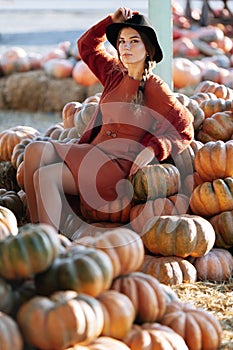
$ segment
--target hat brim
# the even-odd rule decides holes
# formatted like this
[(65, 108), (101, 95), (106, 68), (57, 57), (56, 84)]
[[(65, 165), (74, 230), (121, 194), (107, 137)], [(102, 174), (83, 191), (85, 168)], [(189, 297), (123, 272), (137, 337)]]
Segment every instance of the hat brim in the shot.
[(157, 36), (155, 32), (152, 27), (140, 25), (132, 23), (123, 23), (118, 22), (120, 23), (113, 23), (109, 25), (106, 29), (106, 36), (108, 41), (117, 49), (117, 41), (119, 33), (121, 29), (126, 27), (130, 27), (140, 32), (144, 32), (149, 38), (152, 44), (155, 48), (155, 54), (153, 58), (156, 63), (159, 63), (163, 58), (163, 54), (160, 46), (158, 42)]

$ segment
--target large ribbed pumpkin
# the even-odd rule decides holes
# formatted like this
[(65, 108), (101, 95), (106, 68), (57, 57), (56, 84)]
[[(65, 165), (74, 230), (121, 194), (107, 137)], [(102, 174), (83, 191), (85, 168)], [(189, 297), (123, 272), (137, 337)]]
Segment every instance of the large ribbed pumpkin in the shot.
[(98, 337), (102, 331), (104, 323), (104, 315), (99, 301), (92, 297), (84, 294), (78, 294), (73, 291), (60, 291), (51, 295), (50, 297), (36, 296), (23, 304), (20, 308), (17, 314), (17, 320), (24, 337), (28, 344), (36, 347), (42, 350), (63, 350), (70, 346), (77, 344), (87, 344)]
[(224, 211), (233, 210), (233, 177), (228, 177), (224, 179), (218, 179), (211, 181), (207, 181), (197, 186), (193, 191), (190, 197), (190, 207), (193, 213), (197, 215), (202, 215), (200, 216), (208, 217), (219, 214)]
[(52, 226), (45, 224), (27, 224), (20, 227), (17, 236), (9, 236), (0, 241), (0, 275), (7, 279), (28, 278), (35, 274), (46, 270), (52, 263), (59, 253), (60, 245), (61, 244), (56, 230)]
[(120, 340), (128, 333), (132, 326), (134, 322), (136, 313), (134, 306), (132, 302), (128, 296), (115, 290), (106, 290), (100, 294), (97, 298), (101, 305), (103, 311), (104, 319), (104, 323), (101, 335), (115, 338)]
[(134, 174), (128, 177), (129, 182), (132, 186), (133, 190), (133, 199), (137, 202), (145, 202), (148, 200), (157, 198), (162, 197), (168, 197), (178, 192), (180, 187), (180, 175), (179, 171), (176, 166), (168, 163), (162, 164), (148, 165), (139, 170)]
[(197, 140), (202, 141), (200, 142), (206, 143), (210, 141), (219, 141), (217, 140), (227, 141), (230, 139), (233, 132), (233, 112), (231, 111), (223, 111), (225, 112), (220, 112), (214, 113), (211, 117), (207, 118), (204, 120), (201, 128), (198, 132), (196, 136)]
[(200, 108), (204, 111), (205, 117), (206, 118), (210, 117), (215, 113), (230, 110), (232, 110), (233, 104), (233, 103), (231, 99), (226, 100), (222, 98), (216, 98), (218, 99), (213, 99), (205, 100), (200, 103)]
[(213, 246), (215, 241), (215, 233), (211, 224), (205, 219), (199, 216), (184, 214), (183, 215), (161, 216), (154, 217), (148, 221), (144, 228), (144, 232), (142, 236), (142, 239), (147, 249), (154, 254), (160, 254), (164, 256), (176, 256), (184, 258), (190, 255), (196, 257), (202, 256), (208, 253)]
[(192, 305), (188, 303), (184, 303), (175, 301), (168, 304), (166, 311), (161, 321), (162, 324), (167, 326), (171, 328), (180, 335), (185, 341), (189, 349), (190, 350), (216, 350), (219, 348), (221, 341), (221, 335), (222, 331), (221, 326), (217, 318), (212, 314), (200, 308), (196, 308)]
[(233, 257), (229, 251), (225, 249), (221, 248), (213, 248), (209, 253), (202, 257), (191, 259), (191, 263), (196, 267), (198, 280), (209, 281), (220, 282), (227, 281), (231, 278), (233, 270)]
[(58, 290), (73, 290), (79, 293), (85, 293), (92, 296), (96, 296), (104, 290), (108, 289), (112, 283), (113, 273), (113, 268), (112, 263), (108, 255), (99, 249), (88, 248), (78, 244), (69, 246), (65, 252), (55, 260), (53, 264), (45, 271), (35, 276), (35, 281), (37, 289), (40, 294), (47, 295)]
[(23, 338), (18, 325), (14, 319), (10, 316), (4, 313), (0, 312), (0, 346), (2, 350), (22, 350), (23, 348)]
[(77, 243), (103, 250), (105, 252), (108, 254), (112, 262), (114, 272), (113, 274), (116, 278), (118, 275), (127, 274), (134, 271), (137, 271), (140, 267), (143, 261), (145, 252), (144, 251), (144, 246), (141, 237), (137, 233), (130, 229), (121, 227), (104, 232), (101, 236), (93, 237), (85, 237), (81, 238), (76, 241)]
[(158, 198), (154, 200), (149, 200), (145, 203), (138, 204), (133, 207), (130, 212), (130, 223), (133, 229), (140, 234), (142, 234), (144, 226), (148, 220), (155, 216), (166, 215), (171, 215), (184, 214), (189, 211), (189, 198), (182, 194), (176, 194), (165, 198)]
[(135, 324), (123, 340), (130, 348), (132, 350), (177, 350), (189, 350), (183, 338), (169, 327), (162, 325), (158, 323), (145, 323), (140, 326)]
[(146, 274), (142, 272), (133, 272), (127, 275), (118, 276), (113, 282), (111, 288), (120, 292), (128, 296), (132, 302), (134, 306), (136, 313), (136, 323), (151, 322), (158, 321), (163, 315), (165, 311), (166, 307), (166, 301), (165, 297), (164, 292), (158, 280), (154, 277), (150, 275)]
[(211, 181), (220, 178), (233, 177), (233, 139), (226, 142), (219, 140), (217, 141), (211, 141), (206, 143), (196, 154), (194, 161), (195, 169), (199, 174), (204, 181)]
[(196, 282), (197, 278), (197, 272), (195, 267), (186, 259), (180, 257), (172, 256), (162, 257), (164, 256), (154, 256), (146, 254), (144, 260), (141, 271), (145, 273), (155, 277), (162, 283), (166, 285), (174, 285), (184, 283), (192, 283)]
[(210, 218), (209, 220), (213, 227), (215, 231), (216, 235), (215, 246), (219, 248), (225, 248), (225, 249), (229, 248), (233, 246), (233, 210), (229, 211), (225, 211)]

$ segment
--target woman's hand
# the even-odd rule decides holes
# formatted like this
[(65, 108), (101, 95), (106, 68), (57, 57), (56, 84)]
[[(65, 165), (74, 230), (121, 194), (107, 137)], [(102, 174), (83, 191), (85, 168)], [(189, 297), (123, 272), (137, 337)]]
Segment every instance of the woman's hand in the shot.
[(112, 20), (114, 23), (123, 22), (128, 19), (132, 17), (134, 15), (140, 13), (137, 11), (131, 10), (130, 8), (122, 7), (120, 7), (120, 8), (116, 10), (114, 14), (112, 16)]
[(131, 167), (129, 175), (131, 175), (135, 174), (138, 170), (144, 166), (148, 165), (154, 158), (154, 151), (152, 147), (147, 147), (139, 153), (135, 159), (134, 162)]

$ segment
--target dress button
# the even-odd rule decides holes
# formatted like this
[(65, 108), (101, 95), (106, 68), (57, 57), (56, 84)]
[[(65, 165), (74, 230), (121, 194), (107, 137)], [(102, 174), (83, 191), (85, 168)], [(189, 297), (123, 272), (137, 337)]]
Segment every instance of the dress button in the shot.
[(113, 139), (114, 138), (117, 136), (116, 133), (112, 133), (111, 135)]
[(107, 130), (109, 131), (106, 131), (106, 135), (110, 136), (111, 135), (111, 131)]

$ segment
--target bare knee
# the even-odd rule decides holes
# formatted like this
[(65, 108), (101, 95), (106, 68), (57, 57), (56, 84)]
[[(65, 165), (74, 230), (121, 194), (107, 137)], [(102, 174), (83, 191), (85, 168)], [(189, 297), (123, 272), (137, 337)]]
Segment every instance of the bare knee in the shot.
[(53, 146), (50, 142), (44, 141), (31, 141), (33, 142), (29, 143), (25, 149), (24, 158), (25, 162), (25, 166), (27, 163), (31, 164), (33, 163), (38, 165), (35, 167), (39, 167), (46, 164), (50, 164), (59, 160), (56, 152)]

